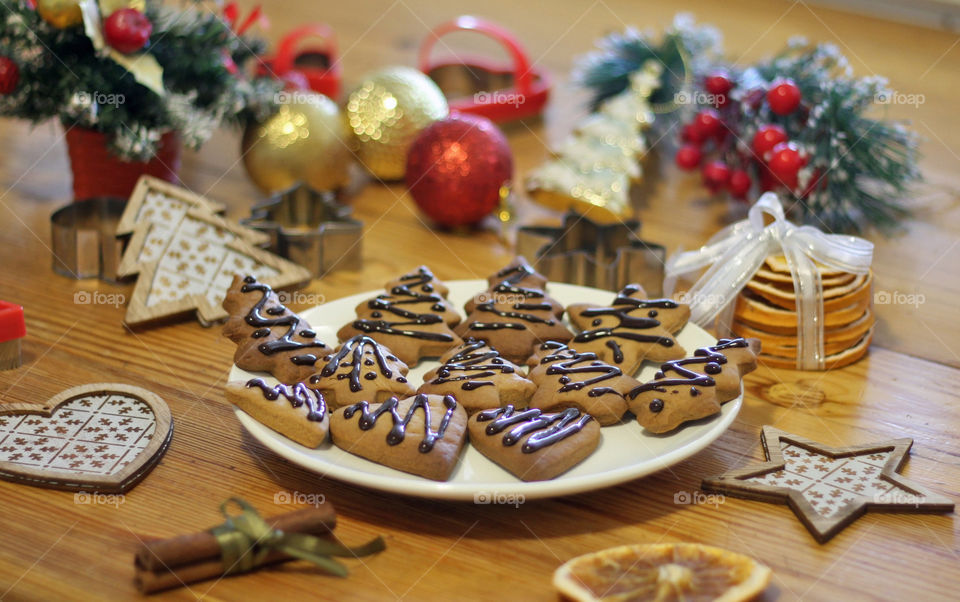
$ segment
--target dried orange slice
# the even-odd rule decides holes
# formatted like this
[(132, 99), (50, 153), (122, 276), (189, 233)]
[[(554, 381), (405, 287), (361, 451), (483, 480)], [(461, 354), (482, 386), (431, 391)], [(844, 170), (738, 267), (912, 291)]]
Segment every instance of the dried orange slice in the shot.
[(682, 601), (687, 602), (714, 601), (731, 602), (751, 599), (767, 587), (771, 576), (771, 569), (749, 557), (720, 548), (698, 544), (678, 543), (674, 544), (645, 544), (616, 547), (574, 558), (557, 569), (553, 581), (555, 587), (565, 596), (578, 602), (607, 601), (655, 601), (659, 602)]

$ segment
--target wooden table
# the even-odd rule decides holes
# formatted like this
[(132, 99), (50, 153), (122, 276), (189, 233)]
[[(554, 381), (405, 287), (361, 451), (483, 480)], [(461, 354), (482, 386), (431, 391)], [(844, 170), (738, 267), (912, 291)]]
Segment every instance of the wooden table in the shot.
[[(272, 599), (313, 597), (327, 599), (556, 599), (549, 580), (555, 567), (575, 555), (625, 543), (689, 541), (716, 544), (760, 558), (776, 571), (764, 599), (955, 599), (960, 583), (957, 515), (868, 514), (824, 546), (816, 543), (786, 507), (733, 499), (717, 506), (673, 504), (675, 493), (696, 491), (702, 478), (759, 460), (759, 428), (766, 423), (834, 446), (912, 436), (915, 444), (904, 474), (945, 495), (960, 499), (960, 404), (960, 345), (958, 257), (960, 129), (956, 128), (956, 87), (960, 56), (956, 36), (793, 3), (694, 1), (686, 4), (703, 20), (722, 27), (731, 56), (747, 62), (776, 50), (793, 34), (840, 45), (859, 74), (885, 73), (899, 92), (926, 95), (923, 106), (890, 106), (890, 115), (909, 118), (922, 136), (926, 184), (916, 195), (918, 218), (894, 239), (876, 237), (876, 289), (924, 294), (922, 307), (877, 306), (881, 324), (870, 357), (845, 369), (818, 374), (762, 368), (745, 379), (746, 402), (734, 426), (711, 447), (669, 470), (619, 487), (516, 507), (425, 501), (384, 494), (322, 478), (287, 463), (247, 436), (221, 393), (234, 345), (191, 321), (132, 334), (121, 326), (123, 307), (74, 305), (75, 291), (130, 292), (132, 287), (70, 281), (50, 271), (49, 214), (68, 199), (69, 176), (60, 129), (1, 123), (0, 297), (26, 306), (28, 330), (22, 369), (0, 373), (0, 402), (41, 401), (66, 387), (113, 380), (150, 388), (168, 401), (176, 424), (172, 446), (157, 469), (117, 506), (75, 504), (73, 494), (0, 482), (4, 532), (0, 542), (0, 599), (98, 599), (134, 597), (131, 556), (141, 534), (164, 536), (194, 531), (218, 523), (217, 504), (230, 495), (241, 495), (270, 515), (290, 508), (273, 506), (276, 492), (321, 493), (340, 510), (339, 535), (350, 544), (385, 534), (388, 551), (350, 564), (351, 577), (337, 580), (300, 563), (166, 593), (156, 599)], [(444, 234), (425, 227), (401, 186), (371, 185), (355, 200), (356, 214), (366, 222), (363, 272), (333, 274), (306, 290), (331, 299), (380, 286), (386, 279), (426, 260), (445, 279), (482, 277), (508, 260), (510, 253), (492, 233)], [(476, 3), (450, 0), (432, 8), (427, 2), (404, 0), (393, 3), (322, 3), (323, 9), (272, 1), (263, 2), (276, 35), (302, 22), (322, 18), (338, 31), (348, 87), (367, 70), (393, 63), (414, 64), (416, 46), (431, 25), (477, 8)], [(549, 17), (540, 4), (489, 0), (481, 13), (514, 28), (537, 60), (564, 80), (573, 56), (588, 50), (596, 37), (629, 24), (660, 29), (669, 23), (676, 4), (608, 0), (549, 3)], [(729, 219), (725, 206), (707, 202), (698, 184), (669, 170), (643, 214), (645, 236), (674, 248), (697, 246)], [(256, 196), (237, 161), (238, 135), (222, 132), (199, 153), (189, 154), (181, 176), (192, 189), (228, 203), (232, 217), (242, 217)], [(542, 125), (518, 125), (507, 129), (520, 175), (543, 159), (546, 140), (556, 140), (576, 117), (561, 91)]]

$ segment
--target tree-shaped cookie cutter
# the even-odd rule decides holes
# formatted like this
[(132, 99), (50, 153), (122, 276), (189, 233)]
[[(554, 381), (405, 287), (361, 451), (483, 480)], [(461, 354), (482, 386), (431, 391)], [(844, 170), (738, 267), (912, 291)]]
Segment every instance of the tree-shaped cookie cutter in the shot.
[(338, 270), (358, 270), (362, 268), (362, 222), (351, 217), (352, 209), (336, 202), (334, 193), (317, 191), (303, 184), (298, 184), (268, 201), (253, 208), (251, 217), (241, 221), (245, 225), (265, 233), (270, 237), (269, 250), (307, 268), (315, 278), (320, 278), (330, 272)]

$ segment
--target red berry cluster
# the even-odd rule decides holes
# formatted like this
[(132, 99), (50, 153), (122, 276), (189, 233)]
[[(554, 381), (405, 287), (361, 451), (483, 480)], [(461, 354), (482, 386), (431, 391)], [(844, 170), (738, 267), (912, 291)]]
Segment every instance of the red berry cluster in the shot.
[[(751, 142), (752, 154), (737, 151), (735, 138), (731, 135), (739, 130), (740, 110), (729, 102), (729, 94), (735, 85), (726, 72), (717, 71), (704, 78), (704, 90), (715, 99), (712, 108), (701, 109), (690, 123), (683, 125), (681, 132), (682, 144), (675, 156), (675, 162), (680, 168), (691, 171), (700, 168), (704, 185), (713, 193), (726, 189), (734, 198), (745, 200), (753, 184), (748, 168), (754, 163), (757, 169), (760, 188), (765, 191), (782, 186), (792, 190), (797, 187), (799, 170), (806, 163), (806, 159), (788, 137), (783, 127), (775, 124), (760, 125)], [(765, 99), (772, 113), (781, 116), (792, 114), (800, 105), (802, 98), (798, 86), (788, 78), (774, 82), (764, 93), (760, 90), (746, 96), (744, 101), (758, 106)]]

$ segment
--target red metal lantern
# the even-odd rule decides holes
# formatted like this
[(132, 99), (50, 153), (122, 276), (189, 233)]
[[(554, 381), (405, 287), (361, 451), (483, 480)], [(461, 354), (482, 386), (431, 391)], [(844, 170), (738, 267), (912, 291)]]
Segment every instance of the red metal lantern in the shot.
[[(435, 28), (422, 43), (419, 54), (419, 68), (436, 82), (447, 97), (451, 111), (482, 116), (499, 123), (541, 115), (548, 99), (551, 82), (547, 72), (532, 65), (523, 46), (509, 30), (493, 22), (471, 16), (461, 16)], [(473, 56), (433, 61), (430, 54), (439, 37), (457, 31), (471, 31), (483, 34), (501, 43), (513, 59), (513, 65), (505, 65), (488, 57)]]
[[(337, 52), (336, 38), (332, 28), (322, 22), (302, 26), (291, 31), (280, 39), (275, 55), (271, 58), (264, 59), (258, 70), (259, 75), (269, 74), (280, 78), (294, 70), (304, 74), (311, 90), (325, 95), (336, 100), (341, 91), (342, 69)], [(312, 37), (321, 39), (321, 43), (303, 48), (299, 47), (305, 39)]]

